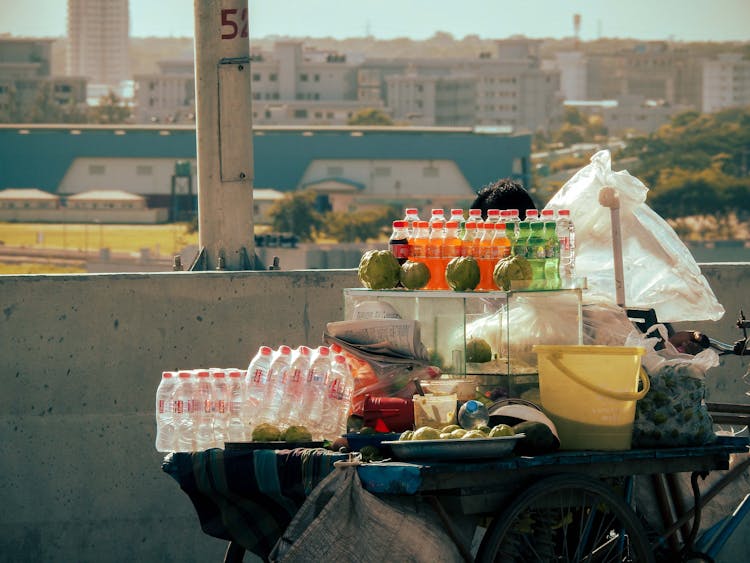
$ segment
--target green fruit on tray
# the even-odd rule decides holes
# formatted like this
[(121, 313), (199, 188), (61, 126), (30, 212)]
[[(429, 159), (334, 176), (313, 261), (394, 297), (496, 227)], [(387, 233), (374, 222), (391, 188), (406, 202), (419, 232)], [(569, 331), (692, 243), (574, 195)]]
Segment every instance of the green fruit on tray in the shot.
[(530, 281), (532, 278), (532, 269), (527, 259), (521, 256), (508, 256), (498, 261), (493, 270), (493, 280), (498, 288), (508, 292), (511, 288), (511, 282), (516, 281)]
[(477, 261), (471, 256), (453, 258), (447, 265), (445, 275), (448, 284), (454, 291), (470, 291), (476, 288), (480, 280), (480, 270)]
[(401, 267), (398, 261), (389, 250), (373, 250), (365, 251), (360, 261), (358, 271), (358, 276), (364, 287), (375, 290), (394, 288), (398, 284)]
[(402, 286), (408, 289), (420, 289), (427, 285), (431, 277), (429, 269), (425, 263), (408, 260), (404, 263), (401, 266), (399, 277)]
[(434, 428), (430, 427), (421, 427), (415, 430), (411, 438), (413, 440), (431, 440), (440, 439), (440, 431)]
[(380, 450), (375, 446), (367, 445), (362, 447), (359, 451), (363, 462), (378, 461), (382, 460), (383, 456)]
[(493, 437), (512, 436), (516, 434), (513, 428), (508, 425), (504, 424), (499, 424), (491, 429), (489, 433), (489, 437)]
[(480, 439), (487, 438), (486, 434), (480, 430), (471, 430), (467, 432), (463, 435), (462, 439)]
[(466, 361), (474, 363), (483, 363), (491, 361), (492, 357), (492, 351), (488, 342), (481, 338), (470, 338), (466, 343)]
[(406, 441), (411, 440), (414, 432), (411, 430), (406, 430), (399, 436), (398, 440), (401, 441)]
[(288, 442), (308, 442), (312, 441), (312, 436), (309, 430), (305, 426), (299, 425), (291, 425), (281, 434), (281, 439)]
[(281, 439), (281, 431), (277, 426), (267, 423), (256, 425), (252, 432), (252, 441), (277, 441)]

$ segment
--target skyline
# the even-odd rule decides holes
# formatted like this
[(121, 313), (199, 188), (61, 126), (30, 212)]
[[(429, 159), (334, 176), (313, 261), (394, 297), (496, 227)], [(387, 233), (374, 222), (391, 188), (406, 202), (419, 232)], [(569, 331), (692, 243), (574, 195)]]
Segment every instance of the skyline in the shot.
[[(391, 0), (348, 2), (341, 0), (316, 0), (303, 3), (298, 0), (250, 0), (250, 39), (271, 36), (348, 38), (370, 35), (383, 40), (407, 37), (417, 40), (429, 38), (439, 31), (451, 33), (457, 40), (472, 34), (487, 39), (523, 35), (533, 38), (564, 38), (573, 36), (573, 14), (581, 14), (580, 38), (587, 42), (601, 37), (649, 40), (699, 41), (750, 41), (750, 0), (632, 0), (628, 2), (596, 0), (464, 0), (459, 4), (445, 0)], [(0, 34), (7, 33), (17, 37), (65, 37), (67, 2), (63, 0), (0, 0)], [(193, 0), (130, 0), (130, 36), (135, 37), (192, 37), (194, 33)]]

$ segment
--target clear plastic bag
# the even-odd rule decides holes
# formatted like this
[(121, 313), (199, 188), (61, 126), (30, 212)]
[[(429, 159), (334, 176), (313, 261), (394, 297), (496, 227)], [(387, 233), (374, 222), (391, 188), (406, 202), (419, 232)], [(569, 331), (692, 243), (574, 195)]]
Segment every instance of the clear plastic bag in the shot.
[(570, 209), (571, 217), (576, 227), (576, 275), (587, 277), (589, 292), (603, 295), (616, 303), (610, 209), (597, 204), (600, 189), (609, 185), (616, 190), (620, 201), (620, 208), (625, 296), (627, 306), (655, 310), (658, 318), (664, 322), (718, 320), (724, 315), (724, 309), (718, 301), (690, 252), (669, 225), (645, 203), (648, 190), (644, 184), (626, 171), (615, 172), (611, 168), (610, 152), (604, 149), (593, 156), (590, 163), (574, 175), (553, 197), (546, 207), (550, 209)]
[[(637, 403), (633, 434), (633, 447), (663, 447), (698, 446), (712, 442), (716, 437), (713, 427), (713, 422), (705, 403), (705, 375), (707, 370), (719, 364), (718, 354), (710, 347), (695, 355), (682, 354), (668, 342), (666, 328), (662, 325), (654, 325), (647, 335), (633, 334), (628, 341), (628, 345), (642, 346), (647, 350), (642, 358), (642, 365), (648, 374), (651, 382), (651, 388), (645, 397)], [(657, 330), (664, 342), (664, 349), (656, 351), (655, 346), (661, 339), (647, 336)]]

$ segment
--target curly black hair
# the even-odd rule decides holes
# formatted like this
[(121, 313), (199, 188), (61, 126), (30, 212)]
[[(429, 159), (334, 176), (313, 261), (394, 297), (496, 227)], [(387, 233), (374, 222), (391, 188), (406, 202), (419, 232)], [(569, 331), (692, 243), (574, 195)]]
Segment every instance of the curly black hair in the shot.
[(477, 208), (482, 210), (483, 219), (487, 219), (487, 209), (518, 209), (520, 219), (524, 221), (527, 209), (537, 209), (531, 197), (523, 187), (522, 184), (510, 178), (503, 178), (483, 187), (479, 190), (471, 208)]

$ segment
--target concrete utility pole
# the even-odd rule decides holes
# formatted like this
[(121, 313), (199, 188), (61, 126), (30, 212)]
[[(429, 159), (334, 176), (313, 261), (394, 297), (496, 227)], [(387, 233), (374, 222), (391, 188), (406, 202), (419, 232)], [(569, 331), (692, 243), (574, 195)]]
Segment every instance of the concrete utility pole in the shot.
[(200, 251), (192, 265), (191, 270), (238, 270), (255, 269), (255, 256), (253, 222), (253, 169), (251, 87), (248, 0), (194, 0), (196, 113), (199, 238)]

